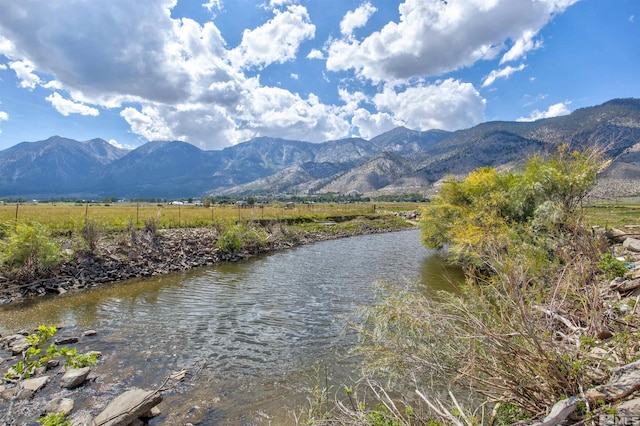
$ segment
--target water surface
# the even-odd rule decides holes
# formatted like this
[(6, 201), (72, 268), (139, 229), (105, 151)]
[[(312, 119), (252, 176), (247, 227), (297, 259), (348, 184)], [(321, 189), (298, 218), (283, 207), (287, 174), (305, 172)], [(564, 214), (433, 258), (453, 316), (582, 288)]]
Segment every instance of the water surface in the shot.
[(438, 256), (421, 246), (419, 231), (370, 235), (317, 243), (237, 263), (223, 264), (182, 273), (106, 286), (87, 291), (0, 308), (0, 333), (33, 328), (40, 324), (68, 326), (67, 333), (96, 328), (99, 332), (94, 340), (84, 339), (85, 344), (106, 354), (96, 369), (102, 389), (123, 390), (131, 386), (154, 388), (171, 372), (186, 368), (192, 373), (184, 385), (167, 395), (162, 405), (164, 414), (155, 424), (190, 421), (196, 424), (293, 424), (292, 410), (305, 404), (308, 389), (316, 384), (329, 385), (336, 388), (358, 374), (358, 361), (348, 355), (357, 337), (345, 329), (346, 318), (357, 309), (374, 301), (374, 282), (383, 280), (403, 285), (421, 281), (427, 292), (449, 288), (451, 281), (460, 280), (460, 272), (446, 267)]

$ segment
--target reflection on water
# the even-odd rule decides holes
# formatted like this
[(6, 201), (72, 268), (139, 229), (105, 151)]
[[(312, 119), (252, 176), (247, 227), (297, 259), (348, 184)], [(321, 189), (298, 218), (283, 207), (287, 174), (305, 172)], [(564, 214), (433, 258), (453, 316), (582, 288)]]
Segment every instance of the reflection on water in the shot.
[[(347, 355), (356, 338), (344, 329), (345, 319), (356, 308), (373, 302), (373, 282), (383, 280), (402, 284), (421, 280), (430, 291), (450, 288), (450, 282), (460, 278), (460, 272), (444, 266), (441, 259), (421, 246), (418, 230), (322, 242), (233, 264), (224, 264), (173, 275), (129, 282), (77, 293), (0, 308), (0, 333), (33, 328), (40, 324), (66, 325), (79, 329), (99, 329), (101, 335), (92, 344), (92, 349), (103, 350), (106, 355), (99, 368), (131, 371), (125, 384), (153, 388), (172, 371), (184, 368), (198, 371), (198, 376), (191, 379), (190, 386), (167, 398), (165, 413), (191, 411), (192, 420), (204, 424), (261, 424), (291, 422), (291, 417), (280, 417), (287, 409), (304, 402), (304, 390), (318, 365), (338, 385), (350, 375), (357, 376), (356, 362)], [(171, 414), (156, 421), (171, 423)]]

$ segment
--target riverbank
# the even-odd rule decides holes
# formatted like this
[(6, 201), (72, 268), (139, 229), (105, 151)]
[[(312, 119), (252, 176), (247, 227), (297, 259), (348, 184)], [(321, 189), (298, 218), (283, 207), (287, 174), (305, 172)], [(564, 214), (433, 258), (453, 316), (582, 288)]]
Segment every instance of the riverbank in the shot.
[(68, 259), (57, 266), (37, 275), (26, 278), (23, 274), (6, 271), (0, 278), (0, 304), (6, 304), (32, 297), (64, 293), (130, 279), (158, 275), (226, 262), (235, 262), (251, 256), (277, 251), (319, 241), (376, 233), (398, 231), (416, 226), (409, 221), (419, 214), (403, 212), (399, 214), (361, 216), (343, 216), (327, 218), (321, 222), (307, 221), (257, 221), (225, 228), (221, 226), (194, 228), (157, 229), (149, 227), (101, 236), (95, 243), (93, 250), (71, 250), (79, 244), (70, 237), (62, 241)]

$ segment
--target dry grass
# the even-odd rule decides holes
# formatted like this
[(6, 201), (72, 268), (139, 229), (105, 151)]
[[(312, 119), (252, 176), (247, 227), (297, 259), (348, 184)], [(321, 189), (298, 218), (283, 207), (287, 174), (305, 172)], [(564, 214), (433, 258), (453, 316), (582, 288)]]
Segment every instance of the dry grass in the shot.
[(146, 220), (156, 220), (160, 228), (196, 227), (242, 220), (315, 218), (320, 219), (334, 216), (349, 215), (371, 214), (379, 210), (389, 210), (394, 211), (418, 209), (420, 203), (365, 203), (343, 204), (299, 204), (289, 209), (284, 203), (274, 203), (267, 205), (258, 205), (248, 208), (239, 208), (234, 205), (218, 205), (209, 208), (192, 205), (173, 205), (148, 203), (130, 204), (120, 203), (108, 205), (95, 204), (48, 203), (0, 205), (0, 222), (8, 222), (17, 220), (21, 222), (35, 222), (47, 225), (55, 230), (62, 231), (80, 229), (87, 219), (95, 221), (107, 230), (124, 230), (131, 224), (139, 228), (143, 227)]

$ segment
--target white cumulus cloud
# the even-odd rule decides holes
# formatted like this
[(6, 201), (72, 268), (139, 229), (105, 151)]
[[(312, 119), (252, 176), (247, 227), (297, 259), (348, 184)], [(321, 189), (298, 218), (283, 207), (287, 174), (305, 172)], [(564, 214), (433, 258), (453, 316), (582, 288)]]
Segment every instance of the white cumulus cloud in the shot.
[(244, 30), (241, 44), (230, 52), (231, 59), (235, 66), (246, 67), (256, 66), (261, 67), (274, 63), (281, 63), (294, 59), (300, 45), (303, 41), (314, 37), (316, 28), (311, 22), (306, 8), (299, 5), (291, 5), (284, 11), (274, 10), (275, 16), (263, 25), (252, 30)]
[(486, 102), (472, 84), (452, 79), (448, 79), (434, 84), (417, 85), (400, 91), (390, 86), (386, 86), (384, 91), (374, 96), (373, 101), (379, 111), (393, 113), (395, 119), (402, 122), (408, 128), (425, 130), (430, 129), (455, 130), (472, 126), (484, 121), (484, 112)]
[(13, 70), (20, 81), (20, 87), (25, 88), (32, 90), (41, 82), (40, 78), (34, 73), (34, 65), (30, 61), (26, 60), (20, 61), (14, 61), (9, 63), (9, 67)]
[(348, 11), (345, 15), (340, 23), (341, 32), (344, 36), (351, 37), (355, 29), (365, 26), (369, 19), (377, 10), (371, 3), (367, 2), (352, 11)]
[(371, 114), (367, 109), (361, 108), (355, 111), (352, 121), (353, 126), (357, 127), (359, 135), (363, 138), (370, 139), (394, 128), (406, 124), (394, 118), (391, 114), (384, 112)]
[(541, 40), (534, 40), (536, 33), (533, 31), (525, 31), (520, 38), (517, 39), (513, 45), (503, 56), (500, 62), (501, 64), (519, 59), (524, 57), (527, 52), (541, 48), (543, 44)]
[(208, 0), (207, 2), (202, 4), (202, 6), (210, 12), (215, 14), (215, 11), (221, 10), (223, 6), (222, 1), (223, 0)]
[(353, 70), (357, 75), (375, 82), (404, 81), (413, 77), (435, 76), (471, 65), (482, 59), (492, 59), (511, 42), (514, 43), (502, 60), (512, 60), (522, 57), (527, 51), (540, 46), (533, 38), (551, 18), (578, 0), (459, 0), (453, 1), (431, 0), (407, 0), (399, 6), (400, 18), (398, 22), (389, 22), (379, 31), (373, 33), (361, 41), (348, 38), (333, 40), (328, 47), (327, 68), (332, 71)]
[(242, 124), (239, 130), (246, 138), (262, 135), (315, 142), (319, 142), (342, 137), (348, 133), (350, 128), (349, 122), (339, 115), (339, 108), (321, 103), (316, 95), (311, 94), (306, 98), (283, 89), (274, 87), (261, 87), (254, 80), (255, 86), (250, 90), (243, 106)]
[(568, 107), (571, 103), (569, 100), (564, 102), (551, 105), (546, 111), (535, 110), (527, 117), (520, 117), (515, 121), (526, 122), (530, 122), (535, 121), (541, 119), (567, 115), (571, 113)]
[(113, 139), (111, 139), (107, 142), (111, 145), (117, 148), (121, 149), (130, 150), (134, 149), (134, 147), (127, 145), (120, 144), (117, 140)]
[(67, 116), (71, 114), (75, 114), (97, 116), (99, 115), (99, 111), (95, 108), (63, 98), (59, 93), (55, 92), (45, 98), (49, 102), (50, 102), (57, 111), (63, 115)]
[(320, 50), (316, 49), (313, 49), (308, 53), (307, 58), (310, 59), (325, 59), (323, 54)]
[[(9, 116), (5, 111), (1, 111), (0, 109), (0, 121), (7, 121), (9, 118)], [(0, 133), (2, 133), (2, 129), (0, 127)]]

